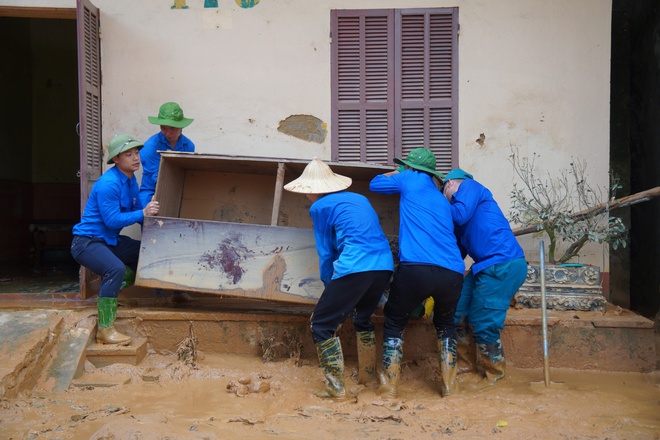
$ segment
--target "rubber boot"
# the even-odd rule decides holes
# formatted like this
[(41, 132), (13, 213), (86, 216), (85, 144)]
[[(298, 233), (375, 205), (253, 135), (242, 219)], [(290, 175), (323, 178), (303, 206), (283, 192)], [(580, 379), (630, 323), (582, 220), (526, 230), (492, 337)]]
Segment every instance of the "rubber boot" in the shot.
[(135, 281), (136, 274), (134, 270), (130, 267), (129, 266), (125, 266), (125, 274), (121, 285), (120, 290), (122, 290), (133, 285), (134, 285)]
[(365, 385), (378, 383), (378, 379), (376, 375), (376, 345), (375, 332), (371, 331), (356, 332), (357, 340), (358, 368), (358, 378), (357, 383)]
[(134, 285), (136, 274), (134, 270), (128, 266), (125, 266), (125, 274), (121, 284), (120, 291), (118, 297), (118, 306), (137, 306), (137, 301), (127, 298), (121, 292), (126, 288)]
[(495, 342), (486, 344), (477, 344), (479, 355), (479, 361), (486, 376), (486, 381), (489, 385), (493, 385), (497, 380), (502, 379), (505, 375), (505, 360), (502, 348), (501, 340), (497, 339)]
[(321, 368), (327, 380), (328, 384), (326, 390), (315, 393), (316, 397), (341, 399), (346, 397), (344, 371), (344, 360), (339, 337), (334, 337), (316, 344), (317, 352)]
[(379, 394), (383, 394), (387, 398), (396, 398), (398, 395), (398, 385), (400, 378), (400, 373), (401, 365), (403, 340), (399, 338), (390, 338), (383, 341), (383, 366), (380, 375), (380, 385)]
[(438, 355), (440, 370), (440, 386), (441, 396), (446, 397), (457, 392), (458, 392), (458, 384), (456, 380), (457, 372), (457, 355), (456, 351), (457, 347), (457, 339), (441, 338), (438, 341)]
[(465, 326), (457, 326), (456, 333), (457, 331), (457, 374), (472, 373), (477, 372), (476, 361), (476, 345), (473, 336)]
[(99, 297), (97, 302), (98, 312), (98, 327), (96, 337), (97, 343), (107, 344), (126, 345), (131, 344), (132, 338), (117, 331), (114, 326), (117, 310), (117, 298)]

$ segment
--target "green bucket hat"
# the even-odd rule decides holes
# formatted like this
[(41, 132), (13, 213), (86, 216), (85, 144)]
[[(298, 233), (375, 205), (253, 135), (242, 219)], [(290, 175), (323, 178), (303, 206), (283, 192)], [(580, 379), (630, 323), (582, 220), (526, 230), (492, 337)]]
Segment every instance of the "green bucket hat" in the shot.
[(457, 168), (448, 172), (446, 176), (446, 180), (459, 179), (473, 179), (473, 175), (459, 168)]
[(193, 121), (193, 119), (184, 117), (184, 113), (179, 104), (172, 102), (167, 102), (160, 107), (158, 117), (148, 116), (149, 122), (156, 125), (161, 125), (179, 128), (184, 128), (190, 125)]
[(442, 173), (435, 171), (436, 165), (436, 159), (432, 151), (426, 148), (417, 148), (410, 151), (405, 159), (394, 158), (394, 163), (401, 165), (406, 165), (411, 168), (433, 174), (441, 179), (445, 178)]
[(108, 157), (107, 164), (113, 164), (113, 158), (120, 154), (121, 152), (129, 150), (133, 148), (138, 148), (138, 150), (142, 148), (143, 144), (135, 139), (131, 136), (126, 134), (122, 134), (120, 135), (115, 135), (109, 143), (108, 148)]

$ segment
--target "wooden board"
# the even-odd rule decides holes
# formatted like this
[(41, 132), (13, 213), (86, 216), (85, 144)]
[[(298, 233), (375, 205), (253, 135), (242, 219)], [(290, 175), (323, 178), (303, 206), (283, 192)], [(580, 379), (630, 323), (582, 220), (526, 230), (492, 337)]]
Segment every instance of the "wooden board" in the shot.
[(147, 217), (144, 223), (140, 257), (135, 285), (146, 287), (192, 291), (234, 297), (252, 298), (304, 304), (315, 304), (323, 290), (323, 284), (319, 278), (318, 261), (312, 229), (158, 217)]

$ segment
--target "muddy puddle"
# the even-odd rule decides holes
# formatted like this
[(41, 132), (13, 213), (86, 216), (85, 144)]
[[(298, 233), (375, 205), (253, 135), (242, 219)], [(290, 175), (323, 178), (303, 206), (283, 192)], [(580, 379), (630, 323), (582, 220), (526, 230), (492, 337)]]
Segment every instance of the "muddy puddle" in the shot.
[[(433, 382), (435, 368), (431, 360), (404, 364), (399, 400), (384, 401), (373, 388), (358, 387), (349, 377), (355, 368), (354, 362), (347, 361), (347, 385), (357, 396), (341, 403), (314, 397), (313, 392), (323, 387), (323, 377), (316, 361), (303, 359), (301, 367), (292, 359), (263, 363), (261, 357), (221, 354), (200, 356), (192, 366), (173, 355), (151, 354), (137, 366), (118, 364), (96, 369), (88, 362), (83, 376), (64, 393), (47, 393), (37, 390), (14, 399), (0, 401), (0, 437), (4, 439), (369, 439), (652, 439), (660, 439), (660, 378), (659, 374), (609, 373), (563, 370), (551, 370), (551, 388), (544, 387), (542, 370), (509, 369), (505, 380), (492, 387), (483, 388), (475, 374), (459, 375), (461, 392), (441, 399)], [(121, 385), (104, 386), (114, 382)]]

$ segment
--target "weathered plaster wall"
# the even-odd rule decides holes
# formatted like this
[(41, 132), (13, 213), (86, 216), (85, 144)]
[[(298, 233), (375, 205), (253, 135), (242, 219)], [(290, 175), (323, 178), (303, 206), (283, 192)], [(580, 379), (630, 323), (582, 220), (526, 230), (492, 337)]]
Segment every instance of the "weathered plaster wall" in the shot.
[[(330, 13), (331, 9), (376, 8), (458, 7), (460, 28), (459, 49), (459, 164), (491, 189), (506, 213), (514, 173), (507, 160), (513, 146), (524, 155), (541, 154), (541, 169), (553, 171), (567, 167), (574, 156), (587, 160), (589, 182), (597, 187), (608, 185), (609, 142), (609, 95), (611, 0), (558, 1), (503, 0), (498, 2), (433, 0), (373, 0), (355, 1), (263, 0), (253, 8), (243, 9), (234, 2), (223, 2), (218, 9), (203, 9), (204, 0), (187, 0), (188, 10), (170, 10), (172, 3), (161, 0), (122, 1), (116, 0), (93, 0), (101, 11), (103, 88), (103, 137), (106, 142), (117, 132), (129, 132), (144, 140), (158, 129), (147, 122), (147, 115), (155, 115), (162, 101), (176, 100), (195, 122), (183, 132), (195, 141), (199, 152), (306, 158), (330, 158), (331, 138), (306, 140), (277, 129), (291, 115), (309, 115), (331, 126), (330, 63)], [(75, 0), (45, 1), (0, 0), (0, 5), (75, 7)], [(590, 246), (587, 257), (580, 260), (607, 267), (608, 259), (602, 246)], [(528, 236), (520, 239), (529, 255), (537, 255), (537, 241)]]

